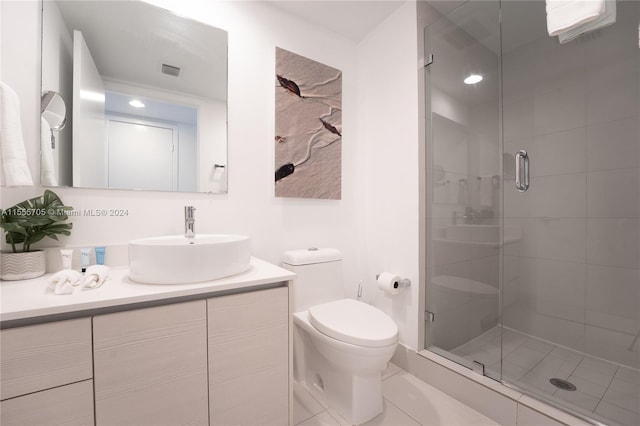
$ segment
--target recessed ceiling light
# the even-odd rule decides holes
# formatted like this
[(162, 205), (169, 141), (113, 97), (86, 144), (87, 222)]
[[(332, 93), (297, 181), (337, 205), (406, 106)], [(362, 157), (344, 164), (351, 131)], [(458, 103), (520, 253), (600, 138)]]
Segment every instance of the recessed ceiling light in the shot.
[(130, 107), (131, 106), (137, 108), (142, 108), (145, 106), (144, 103), (137, 99), (134, 99), (129, 102)]
[(470, 75), (464, 79), (464, 83), (468, 85), (472, 85), (477, 83), (483, 80), (483, 76), (478, 74), (472, 74)]

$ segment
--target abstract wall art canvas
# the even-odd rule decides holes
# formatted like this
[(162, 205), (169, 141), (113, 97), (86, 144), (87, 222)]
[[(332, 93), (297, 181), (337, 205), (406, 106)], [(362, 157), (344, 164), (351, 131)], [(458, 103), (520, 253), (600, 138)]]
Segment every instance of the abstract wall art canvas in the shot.
[(341, 71), (280, 48), (276, 48), (275, 139), (275, 197), (327, 199), (341, 199), (342, 110), (342, 75)]

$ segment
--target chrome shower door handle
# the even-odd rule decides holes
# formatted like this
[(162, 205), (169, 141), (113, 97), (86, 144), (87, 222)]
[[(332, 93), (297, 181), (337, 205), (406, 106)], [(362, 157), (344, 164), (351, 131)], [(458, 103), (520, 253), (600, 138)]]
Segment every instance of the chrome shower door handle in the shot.
[[(515, 155), (515, 186), (519, 192), (524, 192), (528, 190), (530, 185), (529, 174), (529, 158), (527, 152), (524, 150), (519, 150)], [(523, 164), (524, 177), (522, 177), (521, 164), (522, 162)]]

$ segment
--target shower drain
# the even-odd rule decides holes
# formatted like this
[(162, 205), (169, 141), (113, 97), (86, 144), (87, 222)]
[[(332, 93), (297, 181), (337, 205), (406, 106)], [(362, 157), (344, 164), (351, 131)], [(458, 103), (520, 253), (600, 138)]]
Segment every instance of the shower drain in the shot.
[(569, 391), (576, 391), (577, 389), (575, 385), (568, 381), (563, 379), (557, 378), (551, 378), (549, 381), (552, 385), (562, 390)]

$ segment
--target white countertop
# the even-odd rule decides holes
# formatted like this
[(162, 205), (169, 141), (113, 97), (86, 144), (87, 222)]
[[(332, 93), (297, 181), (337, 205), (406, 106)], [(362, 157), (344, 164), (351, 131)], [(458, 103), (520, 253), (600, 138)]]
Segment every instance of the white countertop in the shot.
[(291, 280), (295, 277), (294, 273), (252, 256), (250, 269), (246, 272), (229, 277), (201, 283), (169, 285), (154, 285), (137, 283), (129, 279), (127, 268), (111, 268), (111, 278), (97, 289), (76, 289), (73, 294), (57, 295), (48, 290), (47, 282), (51, 274), (28, 280), (14, 281), (0, 281), (0, 322), (29, 319), (45, 316), (61, 314), (140, 303), (198, 295), (209, 295), (213, 293), (263, 285)]

